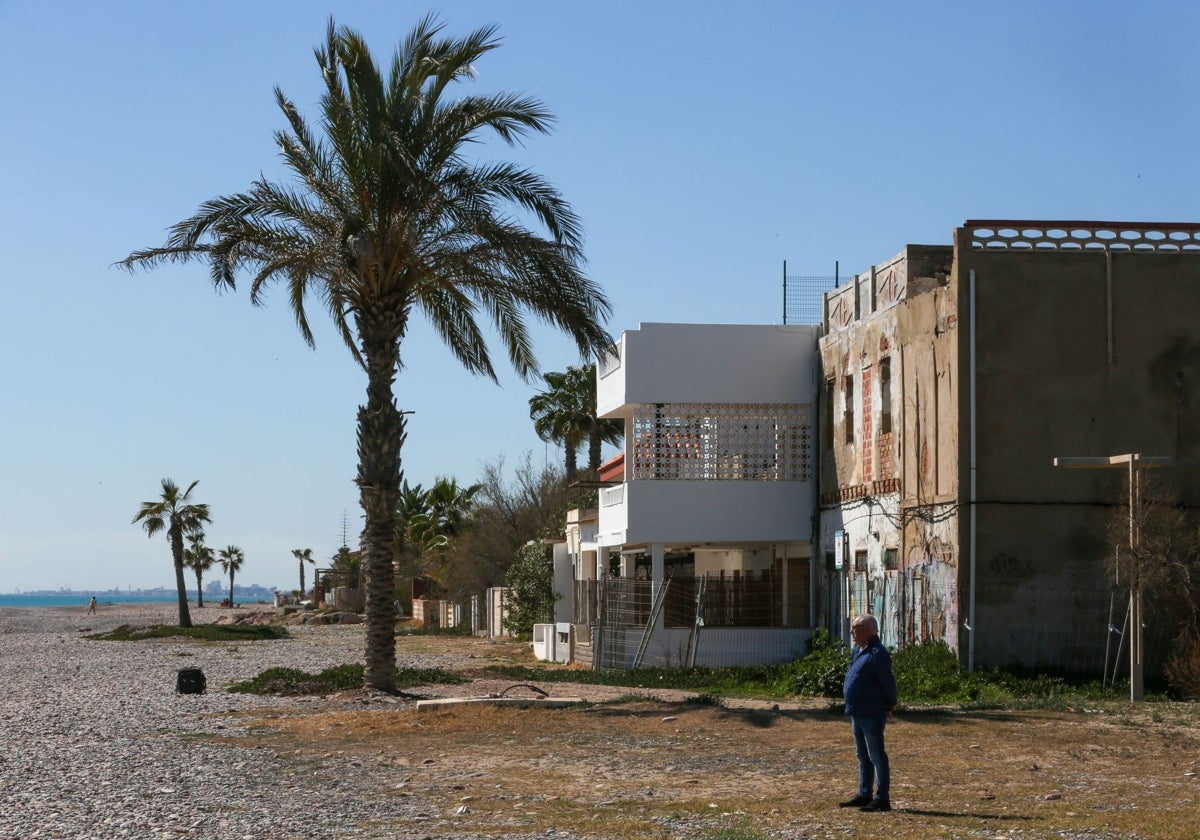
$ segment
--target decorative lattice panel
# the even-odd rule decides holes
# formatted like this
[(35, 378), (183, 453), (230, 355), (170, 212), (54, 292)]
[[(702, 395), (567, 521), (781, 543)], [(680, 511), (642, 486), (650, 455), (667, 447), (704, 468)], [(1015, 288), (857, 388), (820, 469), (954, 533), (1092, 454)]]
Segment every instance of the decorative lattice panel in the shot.
[(1193, 224), (1163, 223), (1061, 221), (1057, 222), (1014, 221), (972, 221), (965, 222), (973, 248), (985, 250), (1084, 250), (1138, 252), (1200, 252), (1200, 226)]
[(661, 404), (640, 406), (635, 410), (630, 438), (634, 479), (791, 481), (810, 479), (812, 470), (812, 430), (809, 404)]

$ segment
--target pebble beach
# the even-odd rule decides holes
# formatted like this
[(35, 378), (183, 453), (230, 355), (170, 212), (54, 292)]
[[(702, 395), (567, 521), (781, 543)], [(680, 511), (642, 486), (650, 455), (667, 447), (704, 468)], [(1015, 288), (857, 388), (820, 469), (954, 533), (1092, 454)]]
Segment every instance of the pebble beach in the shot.
[[(178, 610), (173, 604), (102, 604), (97, 615), (87, 615), (86, 607), (0, 608), (0, 840), (43, 838), (247, 838), (400, 838), (385, 826), (412, 819), (422, 808), (420, 801), (370, 796), (371, 782), (351, 760), (316, 765), (237, 741), (245, 735), (236, 712), (268, 706), (278, 708), (325, 701), (229, 693), (223, 687), (277, 666), (316, 672), (332, 666), (363, 661), (363, 626), (291, 626), (288, 640), (214, 645), (167, 639), (136, 642), (108, 642), (85, 638), (123, 625), (175, 624)], [(179, 668), (201, 667), (209, 687), (205, 694), (176, 694), (174, 685)], [(211, 623), (229, 610), (192, 606), (193, 623)], [(401, 667), (435, 667), (446, 664), (434, 656), (416, 656)]]

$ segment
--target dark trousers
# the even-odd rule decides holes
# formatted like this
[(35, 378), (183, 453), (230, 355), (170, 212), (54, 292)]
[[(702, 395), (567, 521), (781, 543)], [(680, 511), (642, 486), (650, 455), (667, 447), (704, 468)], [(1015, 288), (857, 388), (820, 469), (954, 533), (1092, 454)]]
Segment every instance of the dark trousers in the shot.
[(890, 802), (890, 766), (884, 743), (884, 732), (887, 720), (886, 711), (870, 715), (852, 715), (851, 720), (859, 768), (859, 796), (870, 797), (875, 787), (874, 799)]

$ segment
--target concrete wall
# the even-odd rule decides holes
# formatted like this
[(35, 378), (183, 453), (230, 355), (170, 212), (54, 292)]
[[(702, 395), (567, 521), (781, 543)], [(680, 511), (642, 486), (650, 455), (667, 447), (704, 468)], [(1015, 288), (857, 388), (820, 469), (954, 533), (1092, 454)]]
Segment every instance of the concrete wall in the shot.
[(819, 328), (814, 325), (783, 325), (673, 324), (650, 323), (624, 333), (620, 343), (620, 362), (607, 373), (604, 364), (598, 372), (598, 410), (601, 416), (624, 416), (624, 408), (637, 404), (656, 403), (813, 403), (816, 368), (815, 345)]
[[(1173, 456), (1179, 462), (1161, 473), (1193, 503), (1200, 497), (1200, 476), (1195, 465), (1200, 444), (1200, 349), (1195, 316), (1200, 300), (1200, 253), (1113, 253), (1110, 266), (1103, 251), (1034, 253), (980, 251), (961, 247), (956, 274), (962, 319), (968, 319), (970, 270), (975, 270), (978, 445), (977, 616), (976, 658), (983, 664), (1083, 662), (1102, 657), (1108, 619), (1106, 591), (1112, 588), (1105, 564), (1112, 551), (1105, 527), (1114, 512), (1105, 506), (1123, 503), (1127, 495), (1127, 473), (1122, 470), (1064, 470), (1051, 466), (1055, 456), (1103, 456), (1128, 453)], [(1081, 630), (1065, 633), (1062, 620)], [(968, 444), (964, 413), (964, 458)]]
[[(757, 482), (753, 481), (634, 481), (624, 484), (624, 501), (620, 509), (600, 508), (602, 532), (598, 540), (605, 545), (664, 543), (792, 542), (811, 540), (812, 524), (811, 511), (815, 502), (812, 483), (796, 481)], [(623, 534), (613, 529), (610, 524), (623, 522), (627, 525)]]

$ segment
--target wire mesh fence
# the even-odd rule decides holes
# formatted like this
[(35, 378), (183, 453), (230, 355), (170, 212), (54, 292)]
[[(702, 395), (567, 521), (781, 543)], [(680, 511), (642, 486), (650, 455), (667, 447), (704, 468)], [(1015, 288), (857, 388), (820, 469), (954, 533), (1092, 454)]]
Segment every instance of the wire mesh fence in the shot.
[[(594, 663), (599, 669), (625, 669), (646, 666), (724, 665), (787, 661), (804, 656), (810, 626), (826, 626), (840, 637), (851, 616), (869, 612), (877, 617), (884, 643), (897, 648), (940, 639), (958, 652), (965, 663), (969, 650), (977, 670), (1010, 669), (1117, 684), (1129, 678), (1128, 589), (1064, 590), (1033, 587), (983, 587), (976, 591), (975, 621), (959, 619), (960, 594), (955, 577), (942, 577), (935, 567), (890, 572), (882, 578), (849, 575), (824, 581), (814, 623), (807, 610), (788, 612), (783, 582), (769, 570), (732, 576), (682, 577), (665, 581), (657, 591), (648, 580), (610, 579), (576, 583), (576, 607), (590, 617), (591, 636), (595, 640)], [(1159, 674), (1178, 628), (1167, 618), (1146, 618), (1143, 629), (1147, 675)]]
[(785, 274), (783, 285), (783, 323), (788, 324), (817, 324), (823, 321), (823, 297), (826, 292), (836, 287), (839, 279), (834, 276), (806, 276)]
[(809, 634), (807, 609), (787, 613), (784, 581), (773, 569), (694, 577), (682, 576), (665, 580), (657, 590), (649, 580), (607, 579), (601, 582), (580, 582), (576, 587), (576, 605), (594, 598), (596, 621), (594, 631), (597, 647), (594, 660), (599, 669), (622, 669), (650, 666), (728, 665), (786, 661), (802, 655)]

